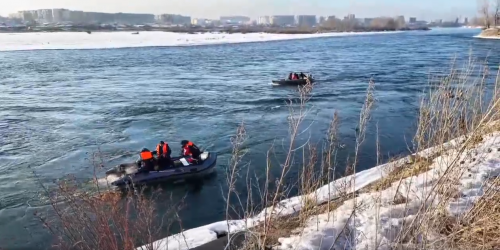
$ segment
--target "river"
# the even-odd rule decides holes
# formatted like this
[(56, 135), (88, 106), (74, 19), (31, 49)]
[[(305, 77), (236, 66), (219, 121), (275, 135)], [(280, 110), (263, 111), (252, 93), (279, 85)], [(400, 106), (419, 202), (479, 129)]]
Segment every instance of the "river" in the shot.
[[(231, 150), (230, 138), (243, 120), (249, 137), (247, 143), (249, 151), (245, 159), (251, 163), (251, 168), (257, 171), (264, 169), (266, 151), (287, 135), (287, 108), (284, 102), (294, 94), (292, 89), (270, 87), (271, 79), (282, 77), (294, 70), (310, 72), (319, 80), (310, 103), (311, 113), (308, 121), (312, 123), (306, 135), (315, 142), (323, 138), (334, 110), (339, 112), (342, 122), (340, 131), (347, 150), (352, 146), (358, 115), (370, 77), (375, 81), (377, 101), (366, 143), (362, 151), (359, 170), (375, 166), (374, 122), (378, 123), (382, 152), (386, 155), (397, 155), (405, 152), (414, 128), (418, 99), (426, 85), (429, 72), (447, 69), (453, 57), (466, 58), (470, 50), (481, 59), (488, 57), (493, 65), (498, 65), (500, 57), (500, 42), (473, 38), (479, 30), (462, 29), (440, 29), (427, 32), (410, 32), (279, 41), (180, 47), (155, 47), (77, 50), (35, 50), (0, 52), (0, 249), (29, 249), (50, 246), (50, 239), (32, 213), (45, 204), (38, 202), (40, 188), (33, 172), (37, 173), (40, 182), (49, 183), (71, 173), (83, 180), (91, 178), (93, 171), (88, 159), (90, 154), (100, 149), (106, 157), (106, 166), (136, 159), (138, 150), (145, 146), (153, 148), (160, 139), (169, 142), (175, 154), (179, 151), (181, 140), (188, 139), (205, 148), (219, 153), (217, 175), (194, 189), (188, 185), (174, 188), (168, 192), (187, 194), (186, 205), (181, 214), (184, 228), (191, 228), (224, 219), (224, 201), (221, 195), (221, 183), (225, 183), (224, 168), (228, 163)], [(237, 189), (244, 190), (244, 184)]]

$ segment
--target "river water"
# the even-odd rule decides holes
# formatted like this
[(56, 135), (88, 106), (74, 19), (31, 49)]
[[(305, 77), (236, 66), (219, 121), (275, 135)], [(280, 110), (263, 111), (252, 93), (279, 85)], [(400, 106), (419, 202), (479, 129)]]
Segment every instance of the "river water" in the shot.
[[(499, 64), (500, 46), (499, 41), (474, 39), (479, 30), (461, 29), (442, 29), (425, 32), (413, 32), (235, 44), (183, 47), (158, 47), (82, 50), (43, 50), (0, 52), (0, 248), (13, 249), (41, 248), (50, 244), (50, 240), (33, 215), (34, 210), (44, 206), (38, 202), (39, 186), (33, 172), (37, 174), (40, 182), (49, 183), (68, 174), (73, 174), (83, 180), (91, 178), (93, 172), (88, 157), (99, 148), (105, 156), (107, 166), (135, 159), (139, 149), (145, 146), (153, 148), (159, 140), (169, 141), (175, 153), (179, 151), (181, 139), (189, 139), (202, 147), (219, 153), (217, 175), (194, 189), (188, 185), (174, 188), (168, 192), (187, 194), (186, 205), (181, 214), (184, 228), (192, 228), (223, 219), (225, 205), (221, 193), (221, 185), (225, 184), (224, 168), (228, 163), (231, 150), (230, 138), (243, 120), (249, 137), (247, 142), (249, 150), (246, 158), (253, 170), (258, 171), (264, 169), (266, 151), (287, 135), (287, 121), (288, 109), (284, 102), (293, 95), (293, 89), (273, 87), (269, 85), (271, 79), (282, 77), (295, 69), (310, 72), (319, 80), (310, 103), (311, 110), (307, 135), (315, 142), (322, 139), (335, 110), (339, 111), (342, 122), (341, 133), (347, 150), (351, 147), (359, 112), (368, 82), (372, 77), (376, 84), (377, 103), (372, 120), (378, 124), (383, 154), (397, 155), (405, 152), (413, 131), (419, 98), (426, 84), (429, 72), (446, 69), (454, 56), (465, 59), (471, 49), (481, 60), (488, 56), (493, 64)], [(366, 144), (362, 151), (359, 170), (375, 166), (374, 127), (372, 123)], [(237, 190), (244, 190), (244, 182)]]

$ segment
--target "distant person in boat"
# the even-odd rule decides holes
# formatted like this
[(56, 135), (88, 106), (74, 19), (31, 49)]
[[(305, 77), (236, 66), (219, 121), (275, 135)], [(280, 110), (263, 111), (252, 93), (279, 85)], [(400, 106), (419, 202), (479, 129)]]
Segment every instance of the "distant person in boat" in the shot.
[(291, 72), (288, 77), (288, 80), (292, 80), (293, 76), (293, 72)]
[(160, 141), (156, 148), (156, 152), (158, 159), (158, 163), (160, 167), (165, 168), (169, 167), (171, 164), (171, 149), (168, 144), (163, 141)]
[(154, 170), (154, 169), (156, 162), (152, 152), (148, 149), (146, 148), (141, 149), (140, 158), (138, 161), (139, 169), (137, 173), (143, 173), (143, 172), (147, 173), (150, 171)]
[(182, 148), (182, 156), (187, 157), (189, 157), (188, 160), (191, 164), (194, 160), (198, 160), (201, 154), (201, 152), (199, 148), (193, 143), (190, 141), (184, 140), (181, 142)]
[(306, 79), (306, 75), (302, 72), (300, 74), (300, 79)]
[(294, 73), (292, 79), (293, 80), (298, 80), (299, 78), (298, 74), (296, 73)]

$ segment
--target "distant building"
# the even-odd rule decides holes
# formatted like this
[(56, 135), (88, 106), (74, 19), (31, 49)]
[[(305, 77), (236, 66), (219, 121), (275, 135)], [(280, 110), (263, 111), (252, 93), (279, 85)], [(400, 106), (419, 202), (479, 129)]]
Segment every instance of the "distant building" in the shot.
[(175, 25), (188, 25), (192, 23), (192, 21), (191, 17), (187, 16), (178, 15), (174, 14), (162, 14), (155, 17), (155, 18), (157, 22)]
[(37, 21), (38, 20), (39, 20), (38, 16), (38, 12), (35, 10), (31, 10), (27, 12), (31, 13), (32, 19)]
[(336, 16), (332, 15), (333, 16), (328, 16), (326, 20), (328, 21), (329, 20), (336, 20)]
[(356, 19), (355, 14), (348, 14), (345, 19), (350, 20), (355, 20)]
[(114, 22), (112, 23), (131, 24), (140, 24), (153, 23), (155, 20), (155, 16), (152, 14), (146, 14), (126, 13), (118, 13), (114, 14), (109, 14), (112, 16), (106, 17), (112, 19), (112, 21), (108, 21), (108, 23)]
[(258, 23), (260, 25), (269, 25), (271, 24), (270, 19), (270, 17), (268, 16), (261, 16), (260, 18), (259, 16)]
[(39, 9), (41, 10), (36, 10), (37, 21), (41, 22), (45, 22), (49, 23), (53, 21), (53, 18), (52, 9)]
[(220, 17), (220, 21), (221, 23), (232, 24), (239, 24), (246, 23), (250, 22), (251, 19), (249, 17), (243, 16), (222, 16)]
[(409, 19), (409, 23), (413, 24), (417, 22), (417, 18), (415, 17), (410, 17)]
[(404, 27), (406, 24), (405, 17), (403, 16), (397, 16), (395, 20), (398, 26), (400, 27)]
[(469, 24), (469, 22), (467, 17), (465, 17), (464, 20), (464, 24), (467, 25)]
[(326, 21), (326, 17), (322, 16), (320, 16), (318, 22), (320, 24), (324, 23)]
[(308, 27), (312, 27), (316, 25), (317, 24), (317, 20), (315, 15), (301, 15), (297, 16), (297, 22), (298, 26)]
[(425, 21), (416, 21), (413, 23), (409, 23), (408, 26), (410, 28), (426, 28), (430, 25)]
[(280, 26), (288, 26), (295, 25), (295, 16), (291, 15), (276, 15), (270, 17), (270, 23), (271, 25)]
[(400, 22), (404, 24), (406, 21), (405, 22), (405, 18), (402, 14), (401, 16), (397, 16), (396, 19), (397, 22)]
[(17, 13), (12, 13), (8, 15), (9, 18), (14, 19), (22, 19), (22, 17), (19, 12), (15, 12)]
[(41, 9), (39, 10), (21, 11), (17, 13), (17, 16), (24, 21), (33, 21), (51, 23), (67, 22), (86, 23), (111, 23), (134, 24), (154, 23), (154, 15), (150, 14), (122, 13), (105, 13), (95, 12), (73, 11), (66, 9)]
[(360, 25), (364, 25), (365, 21), (365, 18), (356, 18), (354, 19), (356, 24)]
[(207, 19), (201, 18), (196, 18), (192, 19), (192, 20), (191, 24), (195, 25), (199, 25), (202, 26), (206, 24), (207, 23)]
[[(88, 23), (98, 24), (101, 23), (110, 23), (114, 22), (114, 18), (113, 18), (112, 14), (107, 13), (95, 12), (86, 12), (85, 15), (85, 21)], [(66, 17), (63, 17), (64, 21), (66, 21), (70, 19)], [(70, 11), (70, 15), (71, 17), (71, 13)]]
[(55, 23), (59, 22), (63, 22), (74, 21), (73, 19), (72, 21), (72, 13), (75, 13), (76, 17), (80, 18), (81, 20), (78, 21), (83, 22), (87, 21), (84, 18), (84, 12), (82, 11), (71, 11), (67, 9), (52, 9), (52, 22), (56, 22)]
[(37, 17), (38, 17), (37, 13), (33, 11), (20, 11), (18, 12), (18, 16), (22, 21), (26, 22), (30, 22), (34, 21), (38, 19)]
[(54, 9), (52, 10), (53, 16), (53, 22), (60, 22), (64, 21), (63, 18), (63, 11), (64, 13), (65, 9)]
[(367, 27), (371, 26), (373, 21), (375, 18), (364, 18), (364, 20), (363, 25)]
[(82, 23), (86, 22), (85, 13), (86, 12), (80, 11), (74, 11), (64, 12), (63, 10), (63, 16), (69, 21), (76, 23)]
[[(63, 21), (70, 21), (72, 16), (72, 11), (65, 9), (62, 12), (62, 17)], [(84, 22), (89, 20), (83, 20)]]
[(220, 20), (212, 20), (209, 19), (205, 20), (206, 27), (207, 26), (213, 26), (211, 27), (217, 26), (221, 26), (222, 24)]

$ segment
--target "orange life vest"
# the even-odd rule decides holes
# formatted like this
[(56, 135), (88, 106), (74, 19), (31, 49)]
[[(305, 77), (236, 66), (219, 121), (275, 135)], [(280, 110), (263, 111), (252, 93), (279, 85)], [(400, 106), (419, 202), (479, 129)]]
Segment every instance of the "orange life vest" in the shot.
[[(162, 148), (160, 144), (157, 145), (156, 151), (158, 156), (160, 156), (160, 151), (162, 151), (162, 155), (165, 156), (167, 155), (168, 151), (168, 145), (169, 144), (165, 143)], [(161, 149), (163, 150), (160, 150)]]
[(141, 152), (141, 159), (144, 160), (148, 160), (153, 159), (153, 155), (152, 152), (148, 151), (144, 152)]

